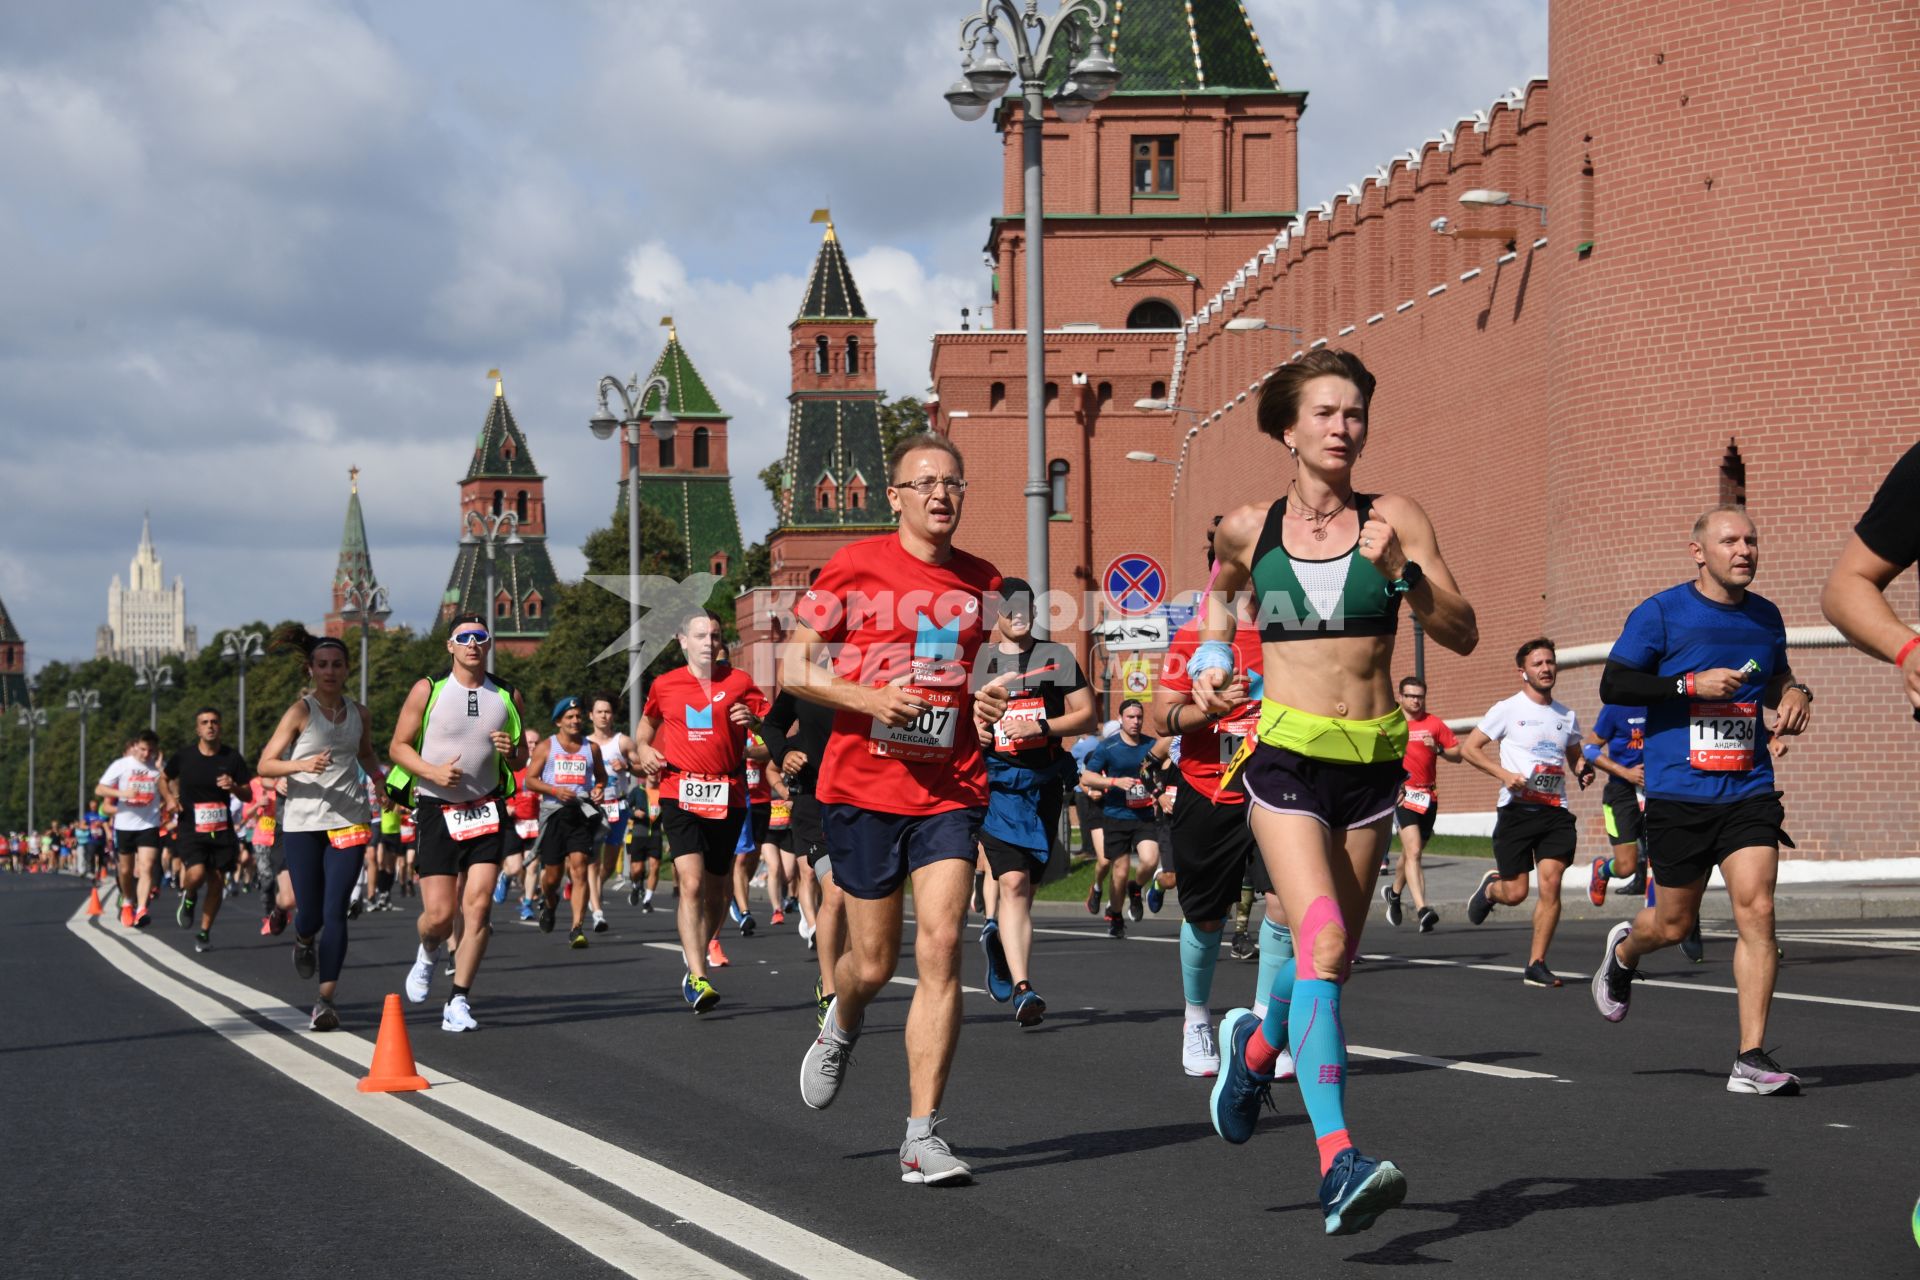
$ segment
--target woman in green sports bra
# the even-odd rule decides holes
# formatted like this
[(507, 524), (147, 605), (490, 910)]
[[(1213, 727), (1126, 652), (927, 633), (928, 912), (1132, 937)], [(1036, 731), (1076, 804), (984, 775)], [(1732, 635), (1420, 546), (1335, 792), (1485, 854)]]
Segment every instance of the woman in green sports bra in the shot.
[(1356, 493), (1352, 472), (1365, 446), (1374, 380), (1357, 356), (1321, 349), (1273, 371), (1258, 402), (1258, 428), (1285, 445), (1295, 464), (1293, 479), (1277, 502), (1241, 507), (1226, 516), (1215, 537), (1217, 562), (1199, 648), (1190, 663), (1194, 702), (1209, 714), (1223, 714), (1233, 678), (1233, 597), (1249, 588), (1262, 643), (1264, 682), (1259, 728), (1228, 769), (1249, 799), (1249, 821), (1298, 949), (1275, 977), (1264, 1020), (1234, 1009), (1219, 1029), (1222, 1064), (1210, 1104), (1215, 1130), (1232, 1143), (1250, 1138), (1265, 1089), (1288, 1051), (1319, 1146), (1322, 1208), (1330, 1235), (1361, 1231), (1405, 1196), (1406, 1179), (1391, 1162), (1361, 1155), (1348, 1133), (1344, 1109), (1346, 1046), (1339, 1012), (1340, 989), (1358, 945), (1402, 779), (1408, 728), (1391, 689), (1394, 640), (1403, 597), (1435, 642), (1464, 656), (1478, 643), (1474, 616), (1440, 554), (1432, 524), (1418, 503), (1401, 495)]

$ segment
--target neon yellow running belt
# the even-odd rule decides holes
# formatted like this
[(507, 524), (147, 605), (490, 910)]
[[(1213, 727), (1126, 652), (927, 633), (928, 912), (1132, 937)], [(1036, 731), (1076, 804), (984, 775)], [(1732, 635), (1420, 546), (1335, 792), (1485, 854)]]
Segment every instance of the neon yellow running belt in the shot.
[(1404, 713), (1398, 706), (1384, 716), (1366, 720), (1352, 720), (1316, 715), (1263, 698), (1257, 733), (1243, 742), (1218, 785), (1222, 789), (1229, 788), (1250, 757), (1256, 742), (1285, 749), (1307, 758), (1338, 764), (1370, 764), (1401, 760), (1405, 754), (1410, 736)]

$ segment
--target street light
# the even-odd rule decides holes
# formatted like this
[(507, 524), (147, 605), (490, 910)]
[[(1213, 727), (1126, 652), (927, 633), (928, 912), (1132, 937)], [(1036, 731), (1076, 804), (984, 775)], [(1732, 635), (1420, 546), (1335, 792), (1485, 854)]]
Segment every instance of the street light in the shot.
[(1510, 206), (1530, 209), (1538, 212), (1541, 227), (1547, 226), (1547, 207), (1541, 204), (1531, 203), (1515, 199), (1506, 191), (1487, 189), (1472, 189), (1463, 193), (1458, 199), (1460, 204), (1476, 207), (1503, 207)]
[[(1086, 119), (1094, 104), (1107, 98), (1120, 82), (1120, 71), (1105, 51), (1108, 0), (1065, 0), (1050, 18), (1038, 13), (1038, 0), (1017, 7), (1013, 0), (982, 0), (980, 11), (963, 22), (960, 34), (961, 76), (944, 94), (956, 117), (975, 121), (1019, 79), (1022, 98), (1023, 186), (1026, 269), (1027, 442), (1028, 472), (1026, 495), (1028, 581), (1040, 601), (1049, 594), (1049, 530), (1051, 486), (1047, 471), (1044, 397), (1037, 392), (1045, 383), (1042, 134), (1049, 76), (1055, 69), (1065, 69), (1063, 87), (1053, 100), (1057, 117), (1068, 124)], [(1013, 63), (1001, 57), (999, 42), (1005, 35), (1014, 45)], [(1035, 619), (1036, 630), (1045, 638), (1044, 608)]]
[[(342, 622), (357, 623), (359, 628), (359, 699), (364, 707), (368, 694), (368, 631), (371, 624), (384, 622), (391, 614), (388, 592), (369, 575), (348, 585), (343, 591), (341, 610)], [(509, 545), (518, 545), (517, 533)], [(489, 599), (493, 596), (490, 586)]]
[[(480, 546), (484, 548), (487, 566), (486, 579), (486, 613), (488, 634), (493, 639), (488, 648), (486, 669), (490, 675), (494, 670), (498, 639), (495, 633), (497, 620), (495, 563), (496, 545), (505, 545), (510, 555), (523, 544), (517, 531), (519, 521), (515, 512), (507, 511), (490, 515), (469, 509), (464, 512), (461, 546)], [(507, 529), (507, 536), (502, 540), (500, 530)]]
[[(588, 421), (595, 438), (609, 440), (617, 427), (624, 428), (623, 446), (627, 453), (627, 493), (629, 580), (628, 584), (629, 626), (627, 634), (629, 649), (626, 689), (636, 715), (639, 705), (640, 660), (638, 642), (640, 606), (638, 587), (640, 560), (640, 519), (638, 490), (640, 466), (639, 448), (644, 420), (642, 412), (647, 395), (657, 388), (660, 396), (658, 411), (650, 421), (657, 440), (664, 442), (674, 438), (678, 422), (670, 407), (671, 385), (667, 378), (656, 374), (643, 383), (635, 372), (624, 386), (613, 374), (601, 377), (598, 389), (599, 410)], [(616, 420), (607, 398), (610, 391), (620, 396), (624, 413)]]
[(1167, 465), (1178, 465), (1175, 461), (1159, 457), (1151, 452), (1135, 450), (1127, 452), (1124, 456), (1129, 461), (1144, 463), (1157, 463)]
[(246, 669), (249, 662), (264, 657), (264, 634), (257, 631), (228, 631), (223, 638), (221, 653), (223, 660), (238, 663), (238, 751), (244, 757), (246, 753), (246, 731), (247, 721), (246, 698)]
[(100, 696), (97, 690), (89, 688), (69, 690), (66, 701), (66, 708), (71, 711), (79, 711), (80, 717), (78, 768), (77, 817), (83, 818), (86, 812), (87, 784), (86, 750), (88, 718), (90, 713), (100, 708)]
[[(23, 706), (18, 708), (17, 724), (26, 729), (29, 749), (27, 792), (27, 829), (30, 833), (37, 830), (35, 781), (36, 775), (36, 748), (37, 732), (47, 725), (47, 712), (44, 708)], [(84, 805), (80, 812), (80, 818), (84, 817)]]
[(1137, 399), (1134, 404), (1135, 409), (1144, 412), (1164, 412), (1185, 413), (1199, 419), (1205, 416), (1197, 410), (1186, 406), (1174, 404), (1165, 399)]
[(1303, 336), (1303, 329), (1279, 325), (1257, 317), (1240, 317), (1227, 321), (1224, 327), (1227, 331), (1237, 333), (1264, 331), (1274, 331)]
[(175, 688), (171, 664), (161, 664), (156, 667), (148, 666), (143, 659), (136, 667), (135, 688), (148, 690), (150, 703), (150, 730), (157, 732), (157, 705), (160, 691)]

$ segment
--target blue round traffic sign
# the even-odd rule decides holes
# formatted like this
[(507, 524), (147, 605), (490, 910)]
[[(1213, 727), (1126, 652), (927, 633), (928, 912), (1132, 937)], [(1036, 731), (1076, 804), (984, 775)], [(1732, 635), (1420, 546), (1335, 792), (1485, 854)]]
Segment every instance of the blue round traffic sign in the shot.
[(1103, 585), (1108, 601), (1117, 612), (1127, 616), (1136, 616), (1150, 613), (1164, 600), (1166, 592), (1166, 578), (1161, 566), (1151, 557), (1141, 553), (1126, 553), (1114, 559), (1103, 574)]

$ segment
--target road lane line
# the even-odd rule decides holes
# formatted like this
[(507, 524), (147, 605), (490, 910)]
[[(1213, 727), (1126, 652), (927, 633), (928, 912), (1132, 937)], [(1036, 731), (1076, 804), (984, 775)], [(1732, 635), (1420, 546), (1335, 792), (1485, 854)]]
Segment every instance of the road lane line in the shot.
[(1448, 1059), (1399, 1051), (1373, 1048), (1348, 1044), (1348, 1054), (1369, 1058), (1398, 1061), (1507, 1079), (1528, 1080), (1560, 1080), (1564, 1078), (1552, 1074), (1490, 1064)]
[(215, 1000), (131, 957), (129, 949), (89, 922), (82, 907), (68, 922), (68, 928), (122, 974), (176, 1007), (257, 1060), (492, 1195), (586, 1253), (633, 1277), (671, 1276), (679, 1280), (745, 1280), (737, 1272), (538, 1168), (437, 1117), (388, 1095), (359, 1093), (355, 1078)]
[[(682, 949), (678, 944), (662, 943), (647, 943), (642, 945), (650, 948), (664, 950), (683, 955)], [(890, 982), (917, 988), (917, 979), (895, 976)], [(962, 985), (963, 993), (984, 995), (988, 993), (983, 989)]]
[[(901, 1272), (696, 1181), (676, 1171), (442, 1072), (416, 1057), (416, 1068), (434, 1087), (418, 1096), (543, 1150), (562, 1152), (570, 1165), (797, 1275), (837, 1280), (911, 1280)], [(306, 1015), (273, 997), (213, 971), (147, 934), (106, 934), (101, 936), (139, 950), (161, 965), (301, 1035), (305, 1045), (331, 1053), (364, 1072), (372, 1059), (373, 1040), (352, 1032), (306, 1033)], [(675, 944), (647, 944), (680, 951)]]

